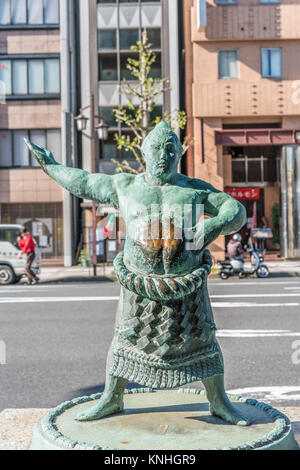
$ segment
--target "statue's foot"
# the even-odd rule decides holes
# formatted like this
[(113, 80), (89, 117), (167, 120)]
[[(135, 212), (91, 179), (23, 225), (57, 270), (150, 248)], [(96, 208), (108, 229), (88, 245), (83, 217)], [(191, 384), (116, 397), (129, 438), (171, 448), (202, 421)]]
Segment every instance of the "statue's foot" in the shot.
[(251, 420), (240, 413), (236, 410), (227, 397), (210, 404), (210, 410), (211, 414), (222, 419), (227, 422), (234, 425), (243, 426), (248, 426), (251, 424)]
[(77, 421), (88, 421), (99, 420), (105, 417), (119, 413), (124, 410), (124, 404), (122, 399), (121, 401), (114, 399), (110, 400), (106, 399), (101, 399), (98, 404), (90, 408), (85, 412), (78, 415), (76, 418)]

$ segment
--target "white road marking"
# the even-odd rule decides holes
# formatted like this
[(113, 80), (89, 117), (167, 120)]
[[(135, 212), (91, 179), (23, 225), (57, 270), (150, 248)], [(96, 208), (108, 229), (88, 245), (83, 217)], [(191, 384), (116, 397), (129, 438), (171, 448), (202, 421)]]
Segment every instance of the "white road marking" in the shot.
[(217, 281), (209, 281), (209, 285), (217, 285), (218, 287), (222, 286), (226, 287), (227, 286), (237, 286), (237, 285), (241, 287), (245, 285), (258, 285), (262, 286), (263, 284), (264, 288), (267, 285), (281, 285), (292, 284), (296, 284), (300, 285), (300, 281), (270, 281), (264, 280), (266, 281), (265, 283), (263, 279), (259, 281), (247, 281), (241, 280), (236, 282), (232, 282), (228, 281), (226, 282), (221, 280)]
[(237, 395), (243, 395), (249, 398), (254, 398), (260, 400), (264, 400), (269, 402), (292, 401), (300, 401), (300, 386), (267, 386), (263, 387), (256, 387), (242, 388), (230, 390), (226, 392)]
[[(120, 297), (118, 296), (89, 296), (81, 297), (76, 297), (0, 297), (0, 304), (19, 303), (39, 303), (72, 302), (81, 302), (88, 301), (92, 302), (111, 301), (119, 301)], [(216, 302), (212, 303), (212, 307), (217, 308), (241, 308), (248, 307), (252, 308), (261, 307), (296, 307), (300, 306), (300, 303), (268, 303), (234, 302)]]
[(300, 306), (300, 304), (298, 303), (263, 303), (231, 302), (214, 302), (211, 304), (213, 308), (244, 308), (271, 307), (296, 307)]
[(116, 297), (110, 296), (112, 297), (29, 297), (7, 298), (1, 298), (0, 303), (39, 303), (68, 302), (72, 302), (95, 301), (118, 301), (120, 297)]
[(263, 293), (265, 294), (228, 294), (212, 295), (209, 297), (214, 298), (248, 298), (252, 297), (257, 298), (259, 297), (261, 298), (288, 297), (300, 297), (300, 293), (277, 293), (279, 294), (273, 293), (267, 294)]
[(300, 337), (300, 332), (292, 332), (289, 330), (220, 330), (216, 333), (218, 337), (239, 338), (246, 338), (267, 337)]

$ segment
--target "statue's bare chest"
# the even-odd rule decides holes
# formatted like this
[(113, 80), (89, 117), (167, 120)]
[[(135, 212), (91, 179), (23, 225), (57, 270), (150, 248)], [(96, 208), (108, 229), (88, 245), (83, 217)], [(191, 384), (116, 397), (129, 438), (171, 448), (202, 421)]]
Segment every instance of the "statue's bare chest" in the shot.
[(184, 217), (193, 212), (198, 211), (200, 206), (204, 204), (206, 197), (206, 192), (195, 191), (194, 189), (168, 185), (162, 187), (146, 185), (133, 185), (126, 199), (126, 209), (127, 219), (132, 220), (138, 218), (143, 218), (146, 216), (155, 215), (161, 218), (172, 218), (178, 216)]

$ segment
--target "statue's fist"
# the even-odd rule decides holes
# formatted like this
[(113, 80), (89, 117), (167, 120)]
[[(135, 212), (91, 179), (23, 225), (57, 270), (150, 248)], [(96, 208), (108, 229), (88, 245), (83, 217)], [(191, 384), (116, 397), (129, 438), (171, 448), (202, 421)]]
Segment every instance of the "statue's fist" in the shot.
[(34, 144), (27, 139), (25, 137), (25, 142), (31, 152), (40, 165), (43, 167), (50, 164), (56, 164), (56, 162), (51, 152), (44, 148)]

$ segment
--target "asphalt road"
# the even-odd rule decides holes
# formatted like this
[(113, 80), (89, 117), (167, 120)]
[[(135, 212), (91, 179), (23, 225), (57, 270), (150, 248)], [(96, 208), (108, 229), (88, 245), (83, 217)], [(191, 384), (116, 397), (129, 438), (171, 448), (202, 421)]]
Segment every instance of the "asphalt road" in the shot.
[[(103, 390), (105, 379), (105, 366), (106, 356), (113, 334), (115, 313), (119, 291), (118, 285), (108, 282), (44, 285), (31, 287), (21, 286), (0, 287), (0, 411), (7, 408), (42, 408), (53, 407), (64, 401), (78, 396), (91, 394)], [(276, 406), (300, 406), (300, 280), (296, 278), (275, 278), (266, 280), (248, 280), (210, 281), (209, 285), (220, 341), (225, 358), (227, 390), (258, 398)]]

